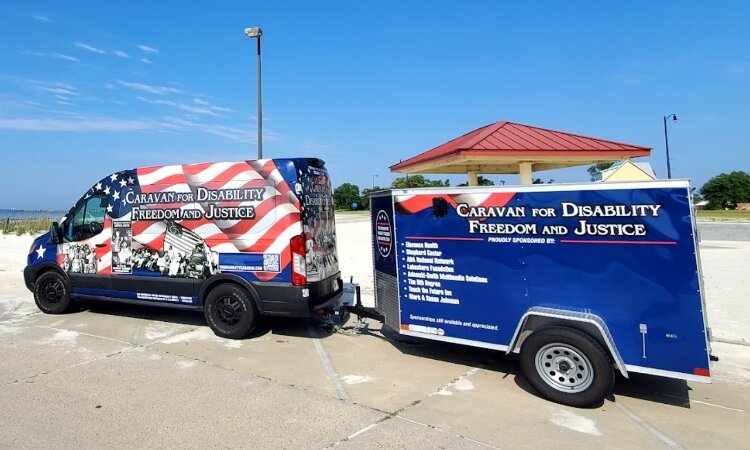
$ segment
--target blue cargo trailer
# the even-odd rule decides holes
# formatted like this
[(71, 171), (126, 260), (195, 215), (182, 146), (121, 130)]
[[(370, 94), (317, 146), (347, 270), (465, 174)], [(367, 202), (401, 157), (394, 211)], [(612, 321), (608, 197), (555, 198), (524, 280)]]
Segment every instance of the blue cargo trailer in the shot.
[(567, 184), (493, 187), (410, 189), (383, 191), (372, 195), (371, 200), (376, 309), (384, 318), (386, 325), (403, 335), (518, 353), (524, 375), (545, 398), (579, 407), (600, 401), (612, 390), (615, 369), (625, 377), (634, 372), (710, 383), (708, 331), (689, 181), (682, 180), (644, 182)]

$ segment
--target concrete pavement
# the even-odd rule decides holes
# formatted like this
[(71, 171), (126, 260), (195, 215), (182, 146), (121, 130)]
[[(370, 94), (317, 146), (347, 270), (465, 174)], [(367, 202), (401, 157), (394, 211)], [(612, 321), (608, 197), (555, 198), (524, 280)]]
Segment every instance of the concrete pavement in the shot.
[[(77, 312), (59, 316), (44, 315), (36, 309), (17, 272), (0, 272), (0, 447), (7, 448), (174, 448), (486, 448), (747, 448), (747, 426), (750, 409), (750, 349), (748, 345), (750, 314), (744, 270), (750, 262), (750, 241), (704, 241), (701, 248), (710, 322), (721, 342), (713, 342), (713, 351), (721, 360), (711, 365), (714, 384), (708, 385), (641, 375), (617, 381), (613, 395), (598, 407), (577, 410), (540, 399), (521, 375), (517, 363), (495, 352), (446, 344), (404, 340), (382, 330), (379, 323), (370, 321), (367, 334), (327, 334), (314, 323), (298, 320), (266, 320), (249, 340), (229, 341), (214, 337), (200, 313), (85, 302)], [(357, 238), (361, 227), (357, 221), (338, 225), (342, 261), (348, 260), (347, 252), (369, 252), (369, 243)]]

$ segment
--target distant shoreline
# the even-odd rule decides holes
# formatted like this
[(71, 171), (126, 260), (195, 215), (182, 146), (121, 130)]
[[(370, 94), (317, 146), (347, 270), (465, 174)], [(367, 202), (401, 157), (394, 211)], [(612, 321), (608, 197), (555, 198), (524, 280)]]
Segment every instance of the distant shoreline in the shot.
[(65, 212), (65, 210), (61, 209), (34, 209), (14, 208), (0, 208), (0, 212), (8, 211), (15, 212)]
[(67, 211), (54, 209), (42, 209), (20, 208), (9, 208), (5, 209), (0, 209), (0, 220), (15, 219), (44, 219), (51, 218), (58, 219), (66, 214)]

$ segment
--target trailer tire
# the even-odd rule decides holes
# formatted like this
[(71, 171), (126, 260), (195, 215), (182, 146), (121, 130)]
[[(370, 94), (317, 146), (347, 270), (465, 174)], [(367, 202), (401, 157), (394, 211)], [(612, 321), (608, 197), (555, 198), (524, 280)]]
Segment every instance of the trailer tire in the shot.
[(565, 327), (550, 327), (533, 332), (523, 343), (520, 353), (520, 362), (522, 370), (527, 379), (543, 397), (558, 403), (576, 407), (588, 406), (602, 401), (611, 391), (615, 380), (613, 366), (608, 354), (596, 340), (581, 331)]
[(33, 293), (36, 304), (41, 311), (48, 314), (61, 314), (66, 312), (69, 308), (71, 304), (71, 297), (69, 288), (65, 278), (58, 272), (54, 270), (50, 270), (40, 275), (35, 281)]
[(256, 326), (258, 314), (254, 301), (246, 290), (234, 284), (225, 283), (217, 286), (210, 291), (204, 303), (204, 315), (209, 326), (217, 336), (230, 339), (242, 339), (248, 336)]

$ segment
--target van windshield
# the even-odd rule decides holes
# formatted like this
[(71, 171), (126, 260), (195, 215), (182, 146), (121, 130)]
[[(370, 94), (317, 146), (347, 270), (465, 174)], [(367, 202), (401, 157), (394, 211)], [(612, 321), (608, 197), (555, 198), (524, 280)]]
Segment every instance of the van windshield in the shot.
[(302, 179), (304, 208), (303, 215), (303, 223), (306, 246), (306, 255), (307, 277), (309, 282), (321, 281), (339, 272), (336, 247), (336, 239), (334, 209), (330, 179), (325, 168), (317, 168), (309, 165)]

